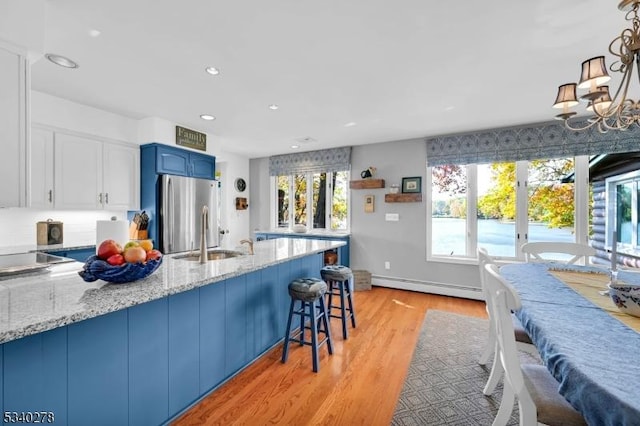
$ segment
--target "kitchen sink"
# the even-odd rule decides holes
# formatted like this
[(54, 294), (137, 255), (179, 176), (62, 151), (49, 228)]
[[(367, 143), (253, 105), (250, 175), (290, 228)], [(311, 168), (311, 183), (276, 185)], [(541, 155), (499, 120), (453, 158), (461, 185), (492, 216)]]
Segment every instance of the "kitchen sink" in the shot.
[[(208, 250), (207, 253), (207, 260), (219, 260), (237, 257), (243, 255), (244, 253), (239, 251), (227, 250)], [(200, 261), (200, 252), (190, 252), (190, 253), (183, 255), (176, 256), (175, 259), (187, 260), (190, 261)]]

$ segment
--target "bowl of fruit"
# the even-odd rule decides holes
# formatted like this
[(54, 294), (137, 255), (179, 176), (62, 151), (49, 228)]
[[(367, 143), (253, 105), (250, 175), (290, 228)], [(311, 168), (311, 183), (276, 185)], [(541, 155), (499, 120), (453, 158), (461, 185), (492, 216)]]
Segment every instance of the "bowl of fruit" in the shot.
[(129, 283), (146, 277), (153, 273), (162, 263), (162, 253), (153, 247), (152, 240), (130, 241), (123, 246), (113, 240), (105, 240), (98, 247), (97, 254), (88, 258), (79, 274), (87, 282), (92, 282), (100, 279), (112, 283)]

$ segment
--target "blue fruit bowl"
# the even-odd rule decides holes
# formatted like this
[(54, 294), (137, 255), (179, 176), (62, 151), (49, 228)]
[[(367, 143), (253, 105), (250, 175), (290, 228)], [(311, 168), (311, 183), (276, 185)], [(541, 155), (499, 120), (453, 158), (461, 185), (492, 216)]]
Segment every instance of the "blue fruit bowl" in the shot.
[(111, 265), (105, 261), (100, 259), (93, 255), (87, 259), (82, 270), (78, 272), (84, 281), (91, 282), (98, 280), (98, 279), (117, 284), (132, 282), (146, 277), (150, 275), (159, 267), (162, 262), (162, 257), (142, 263), (128, 263), (118, 266)]
[(640, 285), (627, 284), (618, 282), (614, 284), (610, 283), (608, 285), (610, 297), (619, 310), (632, 316), (640, 317)]

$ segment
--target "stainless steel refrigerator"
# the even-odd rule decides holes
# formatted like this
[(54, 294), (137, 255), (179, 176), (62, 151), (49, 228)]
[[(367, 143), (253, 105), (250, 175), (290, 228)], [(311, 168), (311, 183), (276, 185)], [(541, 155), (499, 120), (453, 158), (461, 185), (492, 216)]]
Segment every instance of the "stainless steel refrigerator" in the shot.
[(203, 207), (208, 206), (208, 229), (206, 233), (206, 239), (207, 247), (215, 247), (219, 245), (219, 181), (171, 175), (161, 175), (159, 211), (159, 244), (163, 253), (172, 253), (196, 250), (200, 248), (202, 216)]

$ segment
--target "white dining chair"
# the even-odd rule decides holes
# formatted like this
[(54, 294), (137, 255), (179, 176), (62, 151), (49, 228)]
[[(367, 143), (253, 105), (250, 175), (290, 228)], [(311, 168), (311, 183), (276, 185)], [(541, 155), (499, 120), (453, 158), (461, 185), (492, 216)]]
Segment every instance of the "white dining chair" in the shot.
[[(489, 329), (486, 344), (478, 362), (481, 365), (486, 365), (491, 355), (497, 354), (497, 343), (495, 330), (492, 319), (493, 316), (489, 302), (489, 294), (486, 288), (485, 282), (487, 273), (484, 265), (491, 264), (495, 264), (494, 260), (484, 248), (478, 248), (479, 270), (482, 290), (486, 303), (486, 308), (489, 319)], [(538, 355), (537, 350), (533, 344), (530, 337), (518, 319), (512, 314), (511, 316), (513, 324), (515, 338), (518, 349), (533, 355)], [(497, 355), (493, 359), (490, 375), (483, 390), (483, 395), (491, 395), (494, 391), (502, 376), (503, 372), (502, 366)]]
[(503, 395), (498, 412), (492, 426), (505, 426), (510, 419), (516, 398), (518, 404), (521, 426), (530, 426), (540, 424), (550, 425), (576, 426), (587, 425), (583, 418), (558, 392), (559, 384), (544, 366), (535, 364), (521, 364), (518, 355), (511, 317), (511, 311), (521, 308), (521, 302), (514, 288), (500, 276), (496, 265), (488, 264), (485, 268), (487, 272), (486, 279), (486, 284), (489, 295), (489, 303), (493, 312), (493, 320), (496, 334), (498, 356), (505, 373), (504, 378)]
[(551, 254), (564, 254), (574, 256), (566, 261), (560, 261), (560, 263), (571, 264), (575, 264), (580, 261), (582, 265), (590, 265), (590, 256), (596, 255), (596, 250), (589, 245), (569, 242), (557, 242), (546, 241), (542, 242), (529, 242), (522, 245), (521, 250), (524, 254), (527, 262), (541, 262), (558, 261), (547, 257)]

